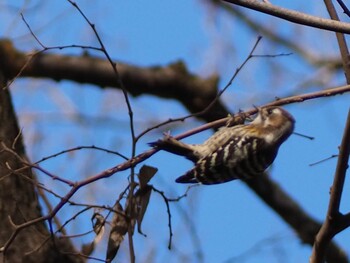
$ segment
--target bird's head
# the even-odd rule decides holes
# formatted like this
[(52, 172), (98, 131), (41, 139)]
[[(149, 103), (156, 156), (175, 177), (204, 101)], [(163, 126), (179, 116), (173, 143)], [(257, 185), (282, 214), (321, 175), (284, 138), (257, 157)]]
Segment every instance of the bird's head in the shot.
[(285, 110), (279, 107), (273, 106), (258, 108), (258, 113), (256, 117), (251, 124), (255, 125), (258, 127), (260, 127), (271, 134), (269, 141), (279, 141), (283, 142), (285, 140), (290, 136), (294, 129), (295, 120), (293, 116)]

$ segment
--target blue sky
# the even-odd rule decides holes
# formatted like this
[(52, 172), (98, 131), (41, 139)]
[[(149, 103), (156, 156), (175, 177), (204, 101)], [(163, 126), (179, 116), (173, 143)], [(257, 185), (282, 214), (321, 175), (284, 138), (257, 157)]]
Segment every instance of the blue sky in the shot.
[[(176, 203), (171, 203), (174, 238), (172, 251), (167, 251), (168, 233), (166, 208), (160, 196), (154, 193), (143, 224), (143, 229), (148, 238), (135, 234), (135, 246), (138, 262), (143, 262), (154, 253), (156, 262), (216, 262), (307, 262), (311, 248), (300, 243), (290, 228), (240, 181), (220, 185), (195, 187), (189, 193), (188, 197)], [(224, 87), (235, 69), (242, 63), (257, 39), (257, 34), (248, 29), (239, 21), (226, 13), (200, 1), (138, 1), (76, 1), (95, 25), (109, 53), (115, 60), (143, 66), (164, 65), (180, 60), (184, 61), (191, 72), (206, 77), (214, 73), (220, 76), (220, 87)], [(35, 161), (61, 150), (80, 145), (95, 145), (130, 154), (128, 117), (122, 95), (118, 90), (102, 89), (89, 85), (80, 85), (67, 81), (58, 82), (43, 80), (19, 79), (12, 85), (13, 97), (23, 131), (30, 159)], [(285, 106), (297, 118), (296, 131), (315, 137), (313, 142), (294, 135), (283, 145), (271, 171), (271, 177), (275, 180), (313, 216), (319, 220), (323, 220), (328, 204), (328, 194), (336, 166), (336, 158), (311, 168), (309, 164), (336, 154), (341, 138), (349, 105), (349, 95), (344, 95)], [(34, 31), (45, 45), (52, 46), (76, 44), (87, 45), (98, 45), (93, 32), (74, 8), (67, 1), (6, 1), (1, 7), (0, 16), (5, 23), (0, 24), (1, 35), (13, 40), (17, 48), (28, 51), (39, 48), (18, 14), (21, 10)], [(260, 58), (251, 60), (222, 98), (230, 110), (247, 109), (293, 93), (301, 84), (319, 71), (300, 58), (297, 54), (272, 59)], [(66, 178), (77, 180), (91, 176), (120, 162), (120, 158), (96, 151), (78, 151), (46, 162), (42, 165), (53, 173)], [(303, 46), (315, 54), (338, 55), (333, 34), (313, 29), (305, 29), (250, 11), (246, 13), (255, 17), (288, 37), (303, 36)], [(149, 95), (131, 99), (135, 115), (136, 128), (138, 132), (160, 121), (187, 114), (182, 106), (171, 100), (162, 101)], [(144, 163), (160, 168), (152, 182), (155, 187), (162, 190), (171, 198), (185, 192), (186, 186), (175, 184), (174, 179), (191, 167), (191, 162), (161, 151)], [(84, 203), (112, 205), (121, 190), (126, 186), (128, 173), (123, 172), (79, 191), (74, 199)], [(272, 43), (264, 36), (257, 50), (257, 54), (270, 54), (291, 53), (287, 48)], [(75, 235), (89, 229), (92, 211), (72, 222), (69, 228)], [(324, 8), (316, 3), (312, 6), (297, 0), (292, 8), (325, 16)], [(160, 137), (167, 128), (162, 128), (142, 138), (138, 146), (138, 153), (148, 149), (147, 143)], [(194, 118), (171, 128), (174, 135), (202, 124)], [(68, 189), (42, 175), (38, 177), (50, 188), (62, 194)], [(346, 231), (335, 238), (348, 254), (349, 235)], [(329, 78), (329, 87), (344, 84), (344, 77), (340, 74)], [(204, 141), (212, 132), (208, 131), (185, 140), (192, 143)], [(59, 213), (63, 222), (72, 216), (75, 208), (66, 208)], [(127, 241), (118, 256), (122, 263), (128, 260)], [(53, 50), (58, 54), (82, 54), (80, 49)], [(105, 243), (101, 243), (93, 256), (104, 258)], [(92, 235), (75, 240), (77, 246), (92, 239)], [(299, 90), (303, 93), (319, 89), (317, 85)], [(348, 212), (350, 207), (345, 198), (341, 208)], [(203, 258), (196, 256), (199, 241)], [(193, 227), (198, 239), (191, 238)], [(344, 196), (350, 194), (345, 189)]]

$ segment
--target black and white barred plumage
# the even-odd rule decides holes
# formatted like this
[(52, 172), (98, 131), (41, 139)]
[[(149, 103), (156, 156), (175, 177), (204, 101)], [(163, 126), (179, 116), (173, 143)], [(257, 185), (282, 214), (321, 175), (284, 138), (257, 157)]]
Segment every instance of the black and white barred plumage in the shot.
[(236, 179), (247, 179), (252, 178), (264, 172), (273, 162), (280, 146), (293, 132), (295, 120), (288, 112), (278, 107), (266, 107), (260, 109), (256, 118), (251, 123), (247, 124), (238, 125), (231, 127), (223, 127), (202, 144), (191, 145), (178, 141), (172, 137), (167, 136), (163, 139), (151, 144), (151, 145), (176, 154), (184, 156), (194, 162), (195, 166), (185, 174), (177, 178), (176, 182), (181, 183), (194, 183), (199, 182), (203, 184), (217, 184), (227, 182)]

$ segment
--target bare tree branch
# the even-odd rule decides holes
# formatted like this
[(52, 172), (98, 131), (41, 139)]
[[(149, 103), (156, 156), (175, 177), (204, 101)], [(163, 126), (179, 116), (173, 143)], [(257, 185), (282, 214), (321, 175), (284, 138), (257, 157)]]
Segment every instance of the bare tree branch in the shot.
[[(344, 34), (342, 33), (337, 32), (336, 35), (340, 52), (342, 60), (343, 68), (345, 75), (347, 83), (348, 84), (350, 84), (350, 67), (349, 52)], [(327, 10), (331, 18), (335, 21), (339, 21), (339, 18), (336, 11), (334, 6), (331, 0), (324, 0)]]
[(307, 26), (326, 30), (336, 32), (345, 33), (350, 34), (350, 24), (323, 18), (318, 17), (310, 15), (300, 12), (284, 8), (278, 7), (269, 3), (264, 2), (255, 0), (222, 0), (224, 1), (251, 9), (277, 17), (298, 24)]
[(339, 210), (342, 192), (344, 184), (347, 168), (348, 170), (348, 165), (350, 150), (350, 110), (349, 110), (346, 124), (343, 137), (340, 148), (339, 153), (338, 161), (333, 183), (331, 190), (331, 194), (327, 213), (325, 221), (316, 237), (312, 253), (310, 260), (310, 263), (320, 263), (324, 262), (325, 256), (328, 251), (329, 253), (329, 245), (333, 237), (338, 233), (342, 231), (346, 228), (350, 226), (349, 215), (345, 215), (341, 214)]
[[(339, 208), (347, 169), (350, 151), (350, 109), (349, 111), (342, 141), (339, 152), (338, 162), (331, 191), (331, 193), (328, 210), (325, 221), (322, 226), (315, 239), (312, 252), (310, 259), (310, 263), (324, 263), (330, 243), (333, 237), (338, 233), (350, 226), (350, 221), (347, 216), (341, 215)], [(345, 37), (342, 33), (336, 33), (336, 35), (343, 64), (343, 68), (347, 83), (350, 84), (349, 50), (348, 49)], [(328, 12), (332, 19), (338, 21), (339, 17), (331, 0), (324, 0)]]

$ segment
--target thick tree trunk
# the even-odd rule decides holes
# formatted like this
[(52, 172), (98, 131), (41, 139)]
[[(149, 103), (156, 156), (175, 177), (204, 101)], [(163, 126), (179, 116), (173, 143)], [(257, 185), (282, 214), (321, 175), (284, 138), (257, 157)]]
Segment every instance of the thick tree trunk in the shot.
[(50, 233), (43, 221), (17, 231), (15, 238), (9, 243), (11, 237), (16, 231), (16, 226), (37, 218), (41, 218), (42, 214), (36, 191), (36, 180), (30, 169), (19, 169), (25, 167), (21, 160), (26, 160), (25, 152), (13, 107), (9, 90), (5, 88), (6, 82), (0, 71), (0, 83), (2, 84), (0, 90), (0, 201), (0, 220), (1, 224), (0, 231), (0, 262), (9, 262), (13, 263), (20, 262), (84, 262), (81, 257), (72, 255), (75, 251), (69, 241), (50, 238)]

